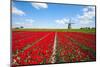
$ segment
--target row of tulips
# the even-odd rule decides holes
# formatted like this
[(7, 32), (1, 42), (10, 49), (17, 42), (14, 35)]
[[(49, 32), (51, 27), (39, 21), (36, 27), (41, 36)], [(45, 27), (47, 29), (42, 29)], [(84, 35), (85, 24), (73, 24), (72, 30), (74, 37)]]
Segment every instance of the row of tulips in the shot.
[(89, 40), (94, 42), (94, 41), (96, 37), (96, 35), (94, 34), (89, 33), (77, 32), (68, 32), (66, 33), (75, 34), (75, 36), (78, 36), (86, 38), (85, 40)]
[(57, 43), (58, 41), (57, 48), (57, 53), (56, 58), (57, 56), (56, 60), (57, 59), (56, 63), (65, 62), (74, 62), (87, 61), (95, 60), (95, 58), (92, 53), (86, 51), (82, 49), (76, 44), (69, 39), (70, 38), (64, 37), (67, 35), (65, 33), (61, 33), (59, 31), (57, 36), (58, 36), (57, 40), (58, 38)]
[(18, 54), (13, 56), (13, 61), (12, 59), (13, 65), (25, 65), (34, 64), (38, 64), (51, 63), (51, 58), (50, 60), (52, 53), (53, 48), (54, 40), (53, 41), (55, 34), (56, 33), (52, 32), (50, 33), (45, 37), (39, 41), (39, 42), (35, 44), (31, 47)]
[(96, 36), (92, 34), (87, 34), (86, 36), (86, 33), (74, 32), (67, 32), (66, 34), (65, 32), (66, 36), (68, 36), (73, 39), (77, 41), (77, 42), (86, 46), (94, 50), (95, 52), (96, 50), (96, 37), (95, 39)]
[(49, 32), (44, 33), (42, 32), (37, 32), (25, 31), (16, 31), (18, 32), (14, 31), (12, 33), (12, 40), (15, 41), (23, 39), (33, 35), (35, 36), (36, 35), (40, 35), (41, 33), (46, 34)]
[[(36, 64), (47, 64), (52, 62), (52, 57), (54, 46), (53, 48), (54, 44), (55, 32), (39, 32), (19, 31), (21, 32), (16, 31), (18, 32), (13, 32), (12, 38), (13, 36), (12, 43), (12, 54), (13, 52), (12, 59), (12, 64), (16, 66), (17, 65), (28, 65), (33, 64), (31, 65)], [(94, 34), (90, 34), (75, 32), (57, 32), (56, 35), (57, 36), (56, 41), (57, 42), (56, 45), (56, 53), (55, 58), (56, 62), (54, 63), (67, 62), (71, 62), (88, 61), (92, 61), (96, 60), (96, 58), (93, 54), (92, 51), (94, 51), (95, 53), (96, 47), (95, 40), (95, 36)], [(93, 49), (88, 51), (89, 50), (81, 49), (83, 48), (79, 46), (82, 45), (83, 45), (88, 48), (89, 48)], [(76, 41), (73, 41), (74, 40)], [(23, 49), (25, 50), (22, 50)]]
[[(27, 34), (16, 34), (16, 36), (11, 36), (16, 38), (16, 36), (18, 37), (19, 36), (21, 35), (24, 36), (24, 35), (27, 35), (27, 37), (24, 37), (23, 39), (19, 39), (19, 40), (12, 40), (12, 50), (13, 50), (13, 52), (17, 53), (16, 52), (19, 52), (21, 50), (28, 47), (27, 46), (30, 46), (34, 44), (34, 42), (36, 42), (38, 40), (41, 39), (43, 36), (46, 36), (48, 34), (48, 32), (43, 33), (43, 32), (38, 32), (38, 33), (37, 32), (32, 32), (30, 37), (30, 32), (27, 33)], [(23, 32), (22, 32), (23, 33)], [(26, 32), (25, 33), (26, 33)], [(20, 38), (20, 37), (19, 38)]]

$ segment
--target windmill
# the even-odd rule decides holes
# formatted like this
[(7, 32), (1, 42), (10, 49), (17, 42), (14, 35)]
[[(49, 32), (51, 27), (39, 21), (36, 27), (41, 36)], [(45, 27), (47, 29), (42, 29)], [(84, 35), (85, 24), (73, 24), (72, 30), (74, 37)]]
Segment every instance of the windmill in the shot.
[(67, 22), (64, 24), (68, 24), (68, 30), (69, 29), (71, 29), (71, 25), (75, 23), (71, 23), (71, 19), (70, 18), (68, 23)]

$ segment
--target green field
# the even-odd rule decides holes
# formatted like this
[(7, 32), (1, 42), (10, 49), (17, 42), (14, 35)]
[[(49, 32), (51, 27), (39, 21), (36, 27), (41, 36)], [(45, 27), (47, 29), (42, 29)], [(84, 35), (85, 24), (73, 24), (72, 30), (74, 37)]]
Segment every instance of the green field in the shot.
[(12, 29), (12, 31), (34, 31), (32, 32), (40, 31), (44, 31), (42, 32), (48, 31), (61, 32), (78, 32), (91, 33), (95, 34), (96, 33), (96, 29), (32, 29), (25, 28), (21, 29)]

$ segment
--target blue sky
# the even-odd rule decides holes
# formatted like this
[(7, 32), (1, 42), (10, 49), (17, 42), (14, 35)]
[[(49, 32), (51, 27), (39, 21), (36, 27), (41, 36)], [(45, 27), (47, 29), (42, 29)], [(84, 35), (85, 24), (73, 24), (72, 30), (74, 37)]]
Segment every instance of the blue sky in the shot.
[(72, 28), (89, 27), (95, 27), (95, 7), (93, 6), (86, 6), (72, 5), (66, 4), (68, 5), (60, 4), (52, 4), (42, 3), (26, 2), (15, 2), (15, 0), (12, 4), (12, 27), (17, 27), (24, 26), (26, 28), (58, 28), (56, 29), (61, 28), (67, 28), (67, 24), (65, 23), (71, 23), (69, 22), (75, 23), (72, 26)]

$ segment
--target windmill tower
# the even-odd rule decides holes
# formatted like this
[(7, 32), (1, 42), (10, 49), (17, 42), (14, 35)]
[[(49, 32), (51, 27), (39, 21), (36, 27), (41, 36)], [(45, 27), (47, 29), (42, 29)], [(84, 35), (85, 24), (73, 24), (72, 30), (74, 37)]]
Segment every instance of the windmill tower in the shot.
[(68, 24), (68, 29), (71, 29), (71, 25), (75, 23), (71, 23), (71, 18), (68, 23), (66, 23), (64, 24)]

